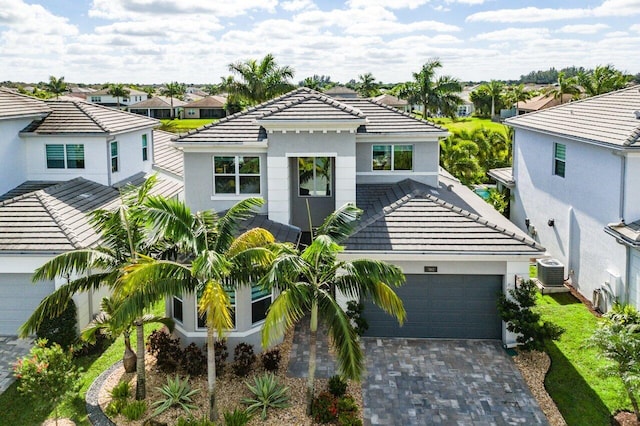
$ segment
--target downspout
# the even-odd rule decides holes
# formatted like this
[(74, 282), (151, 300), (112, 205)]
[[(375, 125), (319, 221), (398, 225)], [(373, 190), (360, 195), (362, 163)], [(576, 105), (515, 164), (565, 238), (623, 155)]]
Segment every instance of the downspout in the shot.
[(625, 203), (626, 169), (626, 155), (623, 153), (621, 156), (621, 166), (620, 189), (620, 193), (619, 198), (620, 202), (619, 209), (619, 217), (621, 222), (624, 222), (624, 211)]

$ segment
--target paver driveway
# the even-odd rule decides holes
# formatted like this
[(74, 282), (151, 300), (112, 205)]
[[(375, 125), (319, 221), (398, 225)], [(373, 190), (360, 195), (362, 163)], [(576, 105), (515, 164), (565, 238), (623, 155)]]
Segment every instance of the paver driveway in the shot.
[(364, 338), (367, 372), (363, 382), (364, 417), (366, 425), (514, 425), (548, 425), (547, 421), (515, 365), (497, 341), (461, 340), (441, 340), (386, 338)]

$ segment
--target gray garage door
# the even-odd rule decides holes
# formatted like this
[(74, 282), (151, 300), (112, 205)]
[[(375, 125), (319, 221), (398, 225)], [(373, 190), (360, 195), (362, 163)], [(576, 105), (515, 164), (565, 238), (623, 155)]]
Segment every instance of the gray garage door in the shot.
[(53, 282), (40, 282), (36, 284), (31, 284), (31, 274), (0, 274), (0, 335), (16, 335), (20, 326), (24, 323), (45, 296), (53, 292), (54, 288)]
[(503, 277), (490, 275), (406, 275), (406, 283), (395, 291), (402, 298), (407, 314), (407, 318), (403, 326), (399, 327), (397, 321), (370, 303), (366, 304), (364, 315), (370, 325), (366, 336), (387, 337), (459, 338), (484, 339), (501, 339), (501, 322), (496, 308), (497, 296), (502, 290)]

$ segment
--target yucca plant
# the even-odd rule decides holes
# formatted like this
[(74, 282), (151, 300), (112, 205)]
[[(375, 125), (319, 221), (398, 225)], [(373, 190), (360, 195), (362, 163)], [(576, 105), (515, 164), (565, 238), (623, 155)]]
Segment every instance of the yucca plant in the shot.
[(251, 415), (245, 411), (236, 408), (234, 411), (226, 411), (223, 416), (224, 418), (224, 422), (225, 426), (245, 426), (251, 420)]
[(181, 380), (176, 374), (175, 379), (167, 378), (167, 383), (160, 388), (156, 388), (164, 395), (164, 398), (151, 404), (156, 408), (153, 414), (155, 416), (160, 414), (173, 406), (177, 406), (183, 409), (185, 412), (190, 413), (196, 406), (192, 404), (193, 402), (191, 397), (197, 394), (200, 391), (196, 389), (191, 389), (188, 376), (185, 380)]
[(133, 401), (129, 403), (121, 409), (121, 414), (131, 421), (138, 420), (142, 418), (147, 409), (147, 403), (143, 399), (139, 401)]
[(247, 412), (250, 414), (262, 409), (261, 418), (264, 422), (267, 416), (267, 408), (285, 408), (289, 406), (289, 396), (288, 394), (289, 388), (279, 383), (274, 374), (267, 373), (262, 376), (255, 377), (255, 386), (245, 382), (250, 390), (254, 395), (254, 398), (244, 398), (242, 402), (248, 405)]

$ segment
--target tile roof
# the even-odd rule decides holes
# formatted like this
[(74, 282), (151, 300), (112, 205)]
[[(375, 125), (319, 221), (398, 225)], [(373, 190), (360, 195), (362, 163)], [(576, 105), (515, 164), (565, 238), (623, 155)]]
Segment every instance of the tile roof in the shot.
[[(92, 96), (101, 95), (109, 95), (110, 88), (105, 88), (86, 94), (89, 96), (94, 95)], [(146, 92), (135, 89), (129, 87), (125, 87), (125, 89), (129, 90), (129, 96), (132, 95), (144, 95), (148, 94)]]
[(5, 89), (0, 88), (0, 120), (19, 117), (44, 115), (50, 113), (51, 110), (46, 103), (41, 100)]
[[(129, 109), (171, 109), (171, 100), (169, 97), (159, 96), (155, 96), (155, 97), (147, 99), (137, 103), (128, 106)], [(174, 98), (173, 101), (173, 106), (174, 108), (183, 106), (187, 103), (178, 99)]]
[(361, 120), (366, 117), (358, 110), (350, 106), (323, 95), (313, 93), (303, 98), (298, 98), (281, 105), (276, 109), (265, 112), (259, 119), (261, 121), (297, 120), (316, 120), (321, 121), (344, 120)]
[(405, 100), (389, 94), (383, 94), (370, 99), (375, 102), (380, 103), (391, 106), (407, 106), (408, 102)]
[(518, 128), (537, 130), (551, 134), (575, 138), (588, 142), (620, 146), (640, 146), (640, 112), (640, 85), (628, 88), (534, 112), (507, 119), (506, 124)]
[(27, 181), (12, 189), (6, 193), (0, 196), (0, 202), (42, 189), (61, 183), (60, 181)]
[(282, 242), (289, 242), (297, 245), (299, 242), (301, 234), (301, 229), (295, 226), (273, 221), (269, 219), (266, 215), (257, 214), (246, 220), (241, 222), (240, 229), (241, 232), (257, 227), (263, 228), (271, 232), (277, 241)]
[[(73, 249), (91, 246), (98, 241), (98, 236), (90, 224), (87, 214), (97, 209), (108, 209), (117, 206), (120, 201), (118, 189), (100, 184), (81, 178), (77, 178), (47, 188), (28, 193), (0, 202), (0, 251), (15, 252), (48, 252), (58, 253)], [(151, 193), (173, 196), (182, 190), (182, 185), (173, 181), (158, 179), (158, 183), (154, 187)], [(140, 184), (143, 177), (139, 175), (132, 177), (132, 184)]]
[(615, 237), (630, 246), (636, 247), (640, 247), (640, 220), (627, 224), (623, 221), (619, 223), (614, 223), (608, 224), (605, 228), (605, 232)]
[[(540, 94), (529, 99), (525, 101), (521, 101), (517, 103), (519, 111), (536, 111), (554, 106), (561, 104), (560, 99), (556, 99), (553, 94)], [(563, 104), (571, 101), (574, 95), (568, 94), (563, 94)]]
[(201, 99), (195, 100), (184, 105), (185, 108), (223, 108), (226, 102), (226, 98), (219, 96), (207, 96)]
[(325, 94), (335, 97), (355, 97), (359, 96), (356, 91), (345, 86), (338, 85), (324, 91)]
[(154, 156), (154, 167), (181, 177), (183, 176), (183, 152), (171, 145), (171, 140), (176, 134), (158, 130), (153, 130)]
[(363, 251), (410, 251), (428, 254), (443, 253), (468, 254), (540, 254), (545, 250), (534, 241), (523, 235), (492, 223), (472, 210), (469, 204), (447, 188), (434, 188), (408, 179), (396, 184), (361, 184), (356, 187), (357, 203), (364, 211), (358, 230), (346, 242), (346, 250)]
[(487, 173), (488, 175), (497, 181), (503, 184), (509, 188), (513, 188), (515, 185), (515, 181), (513, 177), (513, 171), (512, 167), (507, 167), (503, 168), (490, 169)]
[(52, 112), (48, 116), (41, 120), (34, 121), (20, 133), (25, 134), (88, 134), (115, 134), (133, 130), (152, 127), (158, 125), (159, 121), (155, 119), (96, 104), (79, 101), (57, 101), (53, 100), (45, 102)]
[[(350, 120), (354, 119), (353, 112), (360, 118), (360, 114), (366, 117), (367, 122), (358, 129), (358, 133), (379, 134), (435, 134), (439, 136), (446, 136), (446, 130), (426, 121), (415, 118), (394, 108), (365, 99), (355, 99), (342, 98), (338, 101), (308, 88), (300, 88), (286, 94), (239, 113), (223, 118), (217, 122), (207, 125), (183, 135), (176, 140), (177, 143), (226, 143), (259, 142), (264, 141), (267, 137), (266, 130), (255, 121), (267, 117), (272, 113), (275, 118), (277, 111), (292, 119), (302, 116), (306, 119), (313, 115), (307, 109), (315, 110), (323, 114), (336, 114), (335, 108), (331, 110), (330, 105), (340, 108), (345, 108), (340, 117)], [(352, 114), (344, 114), (349, 110)], [(287, 112), (290, 107), (291, 112)]]

